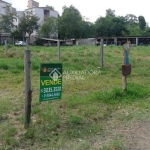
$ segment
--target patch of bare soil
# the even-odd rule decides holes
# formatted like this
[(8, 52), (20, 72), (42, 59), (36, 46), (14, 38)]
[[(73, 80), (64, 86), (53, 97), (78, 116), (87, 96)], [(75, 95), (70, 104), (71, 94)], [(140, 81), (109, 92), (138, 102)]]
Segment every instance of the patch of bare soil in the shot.
[(150, 122), (137, 122), (133, 124), (132, 127), (128, 128), (122, 130), (122, 133), (125, 134), (126, 140), (128, 146), (128, 150), (150, 150)]
[(149, 56), (145, 57), (145, 58), (150, 60), (150, 56)]

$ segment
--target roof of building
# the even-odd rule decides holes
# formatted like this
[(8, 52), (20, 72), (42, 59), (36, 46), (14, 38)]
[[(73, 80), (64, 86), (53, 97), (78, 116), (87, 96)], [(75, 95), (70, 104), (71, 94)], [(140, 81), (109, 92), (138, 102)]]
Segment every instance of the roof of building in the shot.
[(46, 40), (49, 41), (58, 41), (59, 40), (60, 42), (64, 42), (64, 40), (54, 39), (48, 38), (35, 37), (35, 38), (40, 39)]
[(103, 37), (97, 37), (97, 39), (103, 39), (101, 38), (105, 39), (109, 39), (120, 38), (130, 38), (128, 39), (133, 38), (137, 38), (135, 37), (140, 38), (150, 38), (150, 36), (109, 36), (111, 37), (107, 36), (109, 37), (105, 36), (101, 36)]
[(9, 3), (4, 1), (0, 0), (1, 4), (2, 3), (13, 5)]
[(27, 10), (35, 8), (39, 8), (49, 10), (57, 12), (56, 10), (52, 10), (51, 8), (45, 7), (35, 7), (26, 9), (24, 10)]

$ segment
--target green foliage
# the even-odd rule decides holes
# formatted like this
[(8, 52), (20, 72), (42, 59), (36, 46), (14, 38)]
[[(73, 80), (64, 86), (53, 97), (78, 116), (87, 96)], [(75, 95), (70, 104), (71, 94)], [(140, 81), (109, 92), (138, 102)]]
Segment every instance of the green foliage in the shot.
[(81, 29), (81, 25), (82, 19), (81, 15), (78, 9), (77, 9), (73, 6), (71, 5), (70, 7), (66, 7), (66, 6), (63, 7), (63, 11), (62, 15), (59, 19), (58, 22), (59, 20), (59, 26), (58, 26), (60, 38), (62, 39), (67, 38), (80, 38), (81, 36), (81, 32), (80, 34)]
[(137, 16), (136, 16), (132, 14), (127, 14), (124, 18), (126, 23), (130, 25), (137, 24), (138, 24), (138, 20)]
[(106, 16), (115, 17), (115, 10), (113, 10), (109, 8), (110, 9), (106, 9)]
[(13, 136), (15, 136), (16, 132), (17, 132), (16, 128), (9, 126), (11, 127), (7, 127), (9, 128), (4, 132), (3, 139), (4, 140), (6, 145), (10, 145), (12, 147), (18, 147), (19, 144)]
[(0, 63), (0, 69), (8, 70), (9, 69), (9, 65), (3, 62), (4, 63)]
[[(150, 34), (150, 30), (148, 26), (146, 26), (146, 21), (144, 17), (142, 16), (137, 17), (133, 14), (128, 14), (124, 16), (116, 16), (115, 11), (115, 10), (110, 9), (106, 9), (106, 16), (104, 17), (99, 17), (96, 21), (95, 23), (91, 23), (85, 16), (82, 16), (78, 9), (71, 5), (70, 7), (64, 6), (63, 8), (63, 12), (62, 14), (58, 19), (50, 17), (45, 18), (46, 21), (42, 23), (38, 32), (38, 34), (42, 37), (48, 37), (53, 36), (57, 37), (57, 34), (61, 39), (76, 38), (87, 38), (101, 36), (110, 36), (108, 37), (115, 36), (149, 36)], [(39, 18), (36, 16), (31, 13), (33, 12), (26, 11), (24, 17), (19, 21), (21, 21), (18, 27), (14, 28), (13, 21), (14, 18), (15, 20), (16, 14), (11, 12), (11, 7), (6, 5), (5, 9), (6, 13), (5, 14), (0, 16), (0, 30), (4, 30), (7, 33), (11, 33), (11, 37), (16, 37), (14, 38), (20, 39), (22, 36), (25, 37), (26, 33), (30, 36), (33, 32), (33, 31), (38, 29), (38, 22)], [(54, 11), (54, 7), (47, 5), (46, 6), (46, 7)]]
[(139, 22), (139, 26), (141, 30), (144, 30), (146, 27), (146, 22), (144, 17), (143, 16), (139, 16), (138, 18)]
[(53, 17), (48, 17), (44, 20), (46, 20), (40, 27), (39, 32), (38, 30), (38, 34), (42, 37), (48, 38), (49, 37), (52, 35), (55, 35), (55, 37), (58, 33), (57, 29), (58, 31), (58, 26), (57, 19)]
[(20, 20), (19, 27), (18, 25), (19, 32), (21, 32), (24, 37), (27, 32), (29, 36), (29, 40), (30, 39), (30, 35), (34, 32), (33, 31), (38, 29), (38, 22), (39, 18), (36, 16), (32, 14), (32, 12), (27, 11), (26, 13), (25, 11), (24, 18), (23, 16)]
[(131, 84), (127, 85), (129, 86), (127, 90), (128, 91), (123, 92), (122, 89), (114, 88), (113, 90), (102, 94), (103, 96), (100, 98), (103, 99), (105, 102), (116, 103), (119, 101), (128, 100), (132, 99), (130, 100), (134, 100), (141, 99), (141, 98), (150, 96), (150, 94), (148, 93), (150, 93), (149, 89), (143, 86)]
[(81, 23), (81, 29), (80, 33), (81, 31), (81, 36), (82, 38), (86, 38), (95, 37), (95, 28), (94, 24), (88, 21), (86, 21), (82, 20)]
[(46, 7), (50, 8), (51, 10), (55, 10), (53, 6), (46, 5)]
[(96, 35), (99, 36), (121, 36), (123, 33), (124, 31), (126, 34), (127, 30), (126, 27), (123, 25), (125, 24), (123, 20), (121, 19), (123, 18), (117, 17), (112, 17), (109, 15), (105, 17), (102, 17), (98, 18), (96, 22), (95, 21), (96, 31)]
[(39, 62), (37, 61), (33, 61), (31, 65), (32, 69), (35, 70), (39, 70)]
[(80, 124), (81, 122), (81, 118), (82, 117), (78, 116), (71, 115), (69, 118), (68, 122), (71, 124), (76, 125)]
[(136, 24), (131, 24), (133, 25), (127, 24), (126, 27), (128, 31), (127, 33), (123, 33), (124, 36), (138, 36), (142, 35), (142, 33), (138, 25)]
[(64, 6), (63, 8), (63, 12), (61, 17), (59, 17), (58, 21), (58, 25), (59, 35), (61, 39), (74, 38), (85, 38), (94, 37), (95, 35), (95, 28), (94, 24), (90, 22), (84, 17), (82, 17), (78, 9), (71, 5), (72, 6), (68, 7)]
[(28, 139), (33, 139), (34, 138), (34, 134), (35, 132), (33, 127), (31, 127), (25, 132), (24, 137)]
[(143, 31), (143, 35), (148, 36), (150, 36), (150, 27), (148, 27)]
[(20, 30), (17, 29), (15, 30), (13, 32), (12, 31), (10, 36), (16, 38), (14, 39), (18, 39), (18, 40), (22, 38), (22, 34)]
[[(145, 47), (143, 46), (131, 48), (130, 59), (131, 65), (133, 66), (131, 75), (127, 77), (128, 81), (127, 87), (127, 91), (123, 92), (122, 87), (121, 73), (122, 47), (116, 46), (109, 47), (109, 46), (104, 47), (105, 51), (105, 55), (104, 68), (99, 68), (99, 47), (95, 46), (65, 46), (61, 47), (61, 61), (63, 64), (63, 71), (75, 71), (92, 70), (101, 71), (101, 74), (96, 74), (92, 75), (88, 74), (83, 74), (84, 80), (66, 80), (63, 74), (63, 89), (62, 98), (60, 101), (56, 101), (39, 103), (39, 71), (38, 67), (40, 63), (51, 63), (58, 62), (56, 47), (47, 47), (31, 46), (31, 71), (32, 95), (32, 103), (31, 124), (27, 131), (23, 128), (24, 120), (24, 82), (23, 59), (23, 47), (11, 47), (11, 53), (8, 53), (11, 57), (3, 53), (3, 47), (0, 47), (0, 95), (1, 99), (0, 104), (0, 140), (1, 142), (0, 149), (63, 149), (68, 150), (93, 149), (101, 149), (105, 150), (120, 149), (125, 150), (125, 146), (129, 144), (124, 131), (127, 131), (128, 124), (132, 125), (132, 122), (149, 121), (150, 109), (150, 91), (149, 76), (150, 72), (149, 61), (149, 53), (150, 47)], [(117, 135), (123, 128), (123, 136), (116, 137)]]

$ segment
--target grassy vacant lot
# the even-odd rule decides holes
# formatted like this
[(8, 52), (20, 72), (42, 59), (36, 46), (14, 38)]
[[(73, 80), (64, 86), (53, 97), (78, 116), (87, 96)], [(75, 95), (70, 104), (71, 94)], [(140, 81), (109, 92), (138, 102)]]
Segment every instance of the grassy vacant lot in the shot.
[[(8, 54), (4, 54), (4, 47), (0, 46), (0, 50), (0, 149), (5, 150), (17, 150), (21, 149), (42, 150), (128, 150), (129, 146), (129, 142), (124, 132), (119, 132), (126, 128), (132, 127), (133, 123), (137, 122), (150, 121), (150, 51), (150, 47), (132, 47), (130, 54), (130, 62), (132, 65), (132, 73), (128, 78), (128, 88), (126, 92), (122, 93), (122, 77), (121, 73), (122, 53), (122, 47), (108, 46), (110, 47), (104, 47), (104, 69), (100, 68), (99, 54), (100, 48), (96, 46), (85, 46), (61, 47), (61, 61), (63, 64), (63, 70), (64, 74), (63, 81), (63, 93), (61, 101), (56, 101), (39, 103), (38, 96), (39, 98), (39, 63), (46, 63), (57, 62), (57, 47), (30, 47), (32, 58), (31, 66), (32, 94), (32, 119), (31, 124), (28, 130), (24, 130), (24, 53), (25, 47), (9, 47)], [(83, 73), (78, 71), (95, 71), (95, 74)], [(72, 73), (72, 71), (76, 71), (76, 76), (68, 75)]]

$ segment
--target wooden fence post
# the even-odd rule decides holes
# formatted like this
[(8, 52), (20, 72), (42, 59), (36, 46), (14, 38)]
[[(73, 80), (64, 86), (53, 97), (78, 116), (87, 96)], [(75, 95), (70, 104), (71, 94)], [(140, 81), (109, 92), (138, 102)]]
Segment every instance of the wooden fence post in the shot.
[(4, 43), (5, 41), (5, 53), (7, 53), (7, 48), (8, 50), (7, 44), (7, 40), (5, 39)]
[[(28, 49), (24, 51), (24, 74), (25, 90), (25, 117), (24, 128), (28, 128), (29, 126), (31, 114), (31, 106), (32, 94), (31, 87), (30, 72), (30, 62), (31, 64), (30, 57), (30, 50)], [(28, 40), (26, 44), (27, 46), (27, 48), (29, 48), (28, 45)]]
[(102, 69), (103, 67), (103, 39), (101, 39), (100, 46), (100, 65)]
[(57, 42), (58, 52), (58, 61), (60, 61), (60, 42), (59, 38)]
[[(123, 91), (125, 91), (127, 87), (127, 76), (122, 75), (122, 87)], [(125, 50), (123, 46), (123, 54), (122, 65), (125, 65)]]
[(129, 59), (130, 45), (131, 44), (130, 41), (127, 41), (127, 43), (123, 45), (123, 52), (122, 67), (122, 87), (123, 91), (126, 91), (127, 89), (127, 75), (130, 75), (131, 71), (131, 65), (129, 63)]

